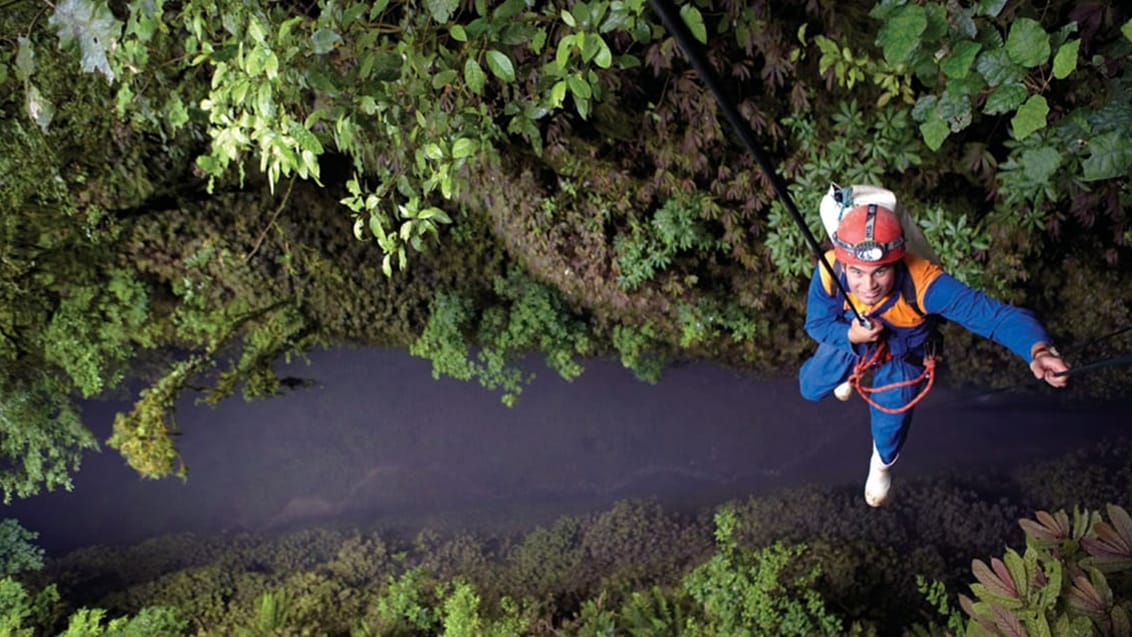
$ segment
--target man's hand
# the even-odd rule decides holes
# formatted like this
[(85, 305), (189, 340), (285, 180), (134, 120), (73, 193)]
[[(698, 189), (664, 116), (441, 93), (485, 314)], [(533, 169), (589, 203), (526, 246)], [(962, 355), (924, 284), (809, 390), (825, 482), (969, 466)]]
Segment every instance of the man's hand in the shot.
[(1062, 374), (1069, 370), (1069, 366), (1052, 347), (1044, 343), (1038, 343), (1032, 349), (1032, 359), (1030, 363), (1030, 367), (1035, 377), (1043, 380), (1053, 387), (1065, 387), (1068, 381), (1068, 376)]
[(872, 321), (869, 327), (864, 327), (857, 320), (851, 321), (848, 333), (848, 337), (851, 343), (857, 344), (874, 342), (878, 340), (884, 328), (883, 324), (879, 321)]

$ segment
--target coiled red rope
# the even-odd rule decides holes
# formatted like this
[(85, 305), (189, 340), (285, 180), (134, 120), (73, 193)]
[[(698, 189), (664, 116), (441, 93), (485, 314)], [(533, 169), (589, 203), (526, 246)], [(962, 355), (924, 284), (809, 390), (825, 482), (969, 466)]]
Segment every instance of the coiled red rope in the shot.
[[(934, 354), (925, 354), (923, 361), (924, 369), (920, 375), (916, 378), (898, 382), (878, 387), (869, 387), (862, 384), (865, 373), (872, 367), (887, 361), (892, 358), (886, 343), (882, 341), (879, 345), (860, 357), (848, 380), (850, 384), (870, 406), (886, 413), (894, 414), (908, 411), (924, 398), (930, 390), (934, 382), (935, 374), (936, 358)], [(923, 389), (906, 404), (900, 407), (892, 408), (880, 405), (871, 398), (870, 394), (921, 383), (924, 382)]]

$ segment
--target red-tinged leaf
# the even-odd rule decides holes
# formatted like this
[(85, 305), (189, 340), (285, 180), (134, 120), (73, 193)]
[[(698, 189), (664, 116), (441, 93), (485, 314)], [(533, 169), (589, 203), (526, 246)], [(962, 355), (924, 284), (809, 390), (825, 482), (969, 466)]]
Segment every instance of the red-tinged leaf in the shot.
[(1051, 514), (1046, 511), (1038, 511), (1036, 515), (1038, 521), (1050, 529), (1064, 536), (1069, 533), (1070, 527), (1067, 514), (1063, 511), (1059, 511), (1055, 514)]
[(1124, 554), (1126, 556), (1132, 556), (1132, 548), (1127, 539), (1121, 536), (1117, 529), (1105, 522), (1098, 522), (1093, 529), (1096, 534), (1096, 539), (1110, 547), (1114, 551)]
[(1114, 635), (1127, 635), (1132, 634), (1132, 621), (1127, 613), (1122, 606), (1114, 606), (1110, 615), (1112, 623)]
[(1008, 637), (1029, 637), (1021, 622), (1014, 613), (999, 605), (991, 605), (995, 627), (1004, 635)]
[[(1005, 582), (1001, 579), (981, 560), (975, 559), (972, 563), (972, 571), (978, 581), (987, 588), (989, 592), (1007, 598), (1012, 598), (1017, 599), (1017, 594), (1012, 585), (1007, 583), (1010, 579), (1007, 573)], [(992, 562), (1002, 563), (995, 558)]]
[(960, 594), (958, 596), (960, 606), (965, 613), (982, 627), (989, 632), (993, 632), (995, 629), (993, 622), (985, 615), (979, 611), (979, 606), (985, 606), (974, 601), (966, 595)]
[(1011, 591), (1013, 597), (1018, 597), (1018, 589), (1008, 566), (1000, 558), (992, 558), (991, 564), (995, 573), (998, 577)]
[(1078, 575), (1073, 580), (1073, 586), (1065, 593), (1069, 605), (1092, 617), (1103, 618), (1106, 614), (1106, 606), (1091, 582), (1083, 575)]
[(1117, 505), (1109, 504), (1106, 508), (1113, 527), (1119, 535), (1124, 541), (1126, 546), (1132, 546), (1132, 516), (1123, 508)]
[(1047, 542), (1056, 542), (1062, 539), (1062, 535), (1055, 529), (1052, 529), (1038, 522), (1028, 519), (1020, 519), (1019, 524), (1026, 534), (1040, 541)]

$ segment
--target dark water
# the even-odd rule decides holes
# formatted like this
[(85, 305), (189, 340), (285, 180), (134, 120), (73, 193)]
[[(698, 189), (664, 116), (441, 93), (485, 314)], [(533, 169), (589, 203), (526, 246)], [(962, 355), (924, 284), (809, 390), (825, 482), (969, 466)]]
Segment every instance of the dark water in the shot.
[[(51, 554), (97, 543), (130, 543), (166, 533), (285, 529), (301, 524), (343, 521), (412, 524), (440, 520), (473, 524), (501, 518), (556, 514), (603, 508), (620, 497), (653, 496), (670, 506), (699, 506), (780, 487), (815, 483), (857, 485), (863, 483), (870, 451), (866, 411), (862, 401), (809, 403), (799, 397), (793, 380), (760, 381), (702, 363), (672, 369), (657, 386), (640, 382), (614, 362), (590, 362), (584, 375), (570, 384), (544, 369), (512, 409), (475, 384), (430, 377), (430, 363), (396, 351), (336, 351), (315, 353), (311, 365), (293, 365), (287, 373), (315, 379), (315, 386), (274, 399), (249, 403), (236, 399), (211, 409), (185, 400), (178, 409), (179, 443), (190, 470), (189, 480), (142, 481), (112, 449), (88, 456), (76, 478), (74, 491), (46, 494), (9, 506), (0, 515), (19, 519)], [(1001, 467), (1059, 455), (1127, 428), (1127, 404), (1087, 409), (1062, 407), (1052, 389), (1019, 395), (970, 396), (939, 387), (919, 406), (912, 434), (897, 467), (896, 479), (990, 466)], [(128, 404), (89, 403), (85, 412), (93, 428), (105, 440), (115, 412)], [(1026, 383), (1028, 370), (1018, 365), (1018, 383)]]

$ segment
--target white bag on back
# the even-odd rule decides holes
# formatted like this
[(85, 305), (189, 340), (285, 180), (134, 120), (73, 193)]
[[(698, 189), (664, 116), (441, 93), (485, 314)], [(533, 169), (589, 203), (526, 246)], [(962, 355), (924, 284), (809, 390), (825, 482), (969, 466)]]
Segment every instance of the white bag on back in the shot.
[(898, 202), (895, 195), (892, 191), (874, 185), (855, 185), (843, 188), (831, 183), (829, 190), (822, 199), (820, 206), (820, 215), (827, 234), (831, 239), (837, 228), (843, 214), (852, 207), (871, 204), (875, 204), (893, 211), (897, 216), (902, 228), (907, 250), (938, 265), (941, 261), (928, 243), (922, 231), (905, 207)]

